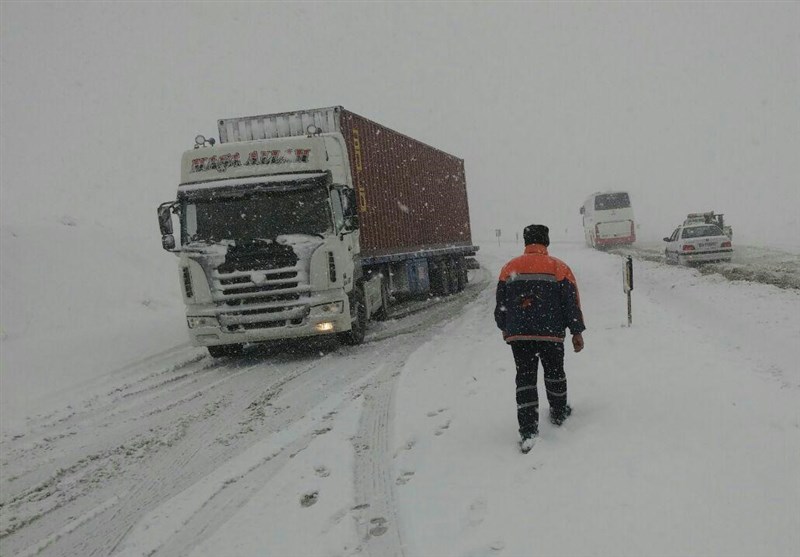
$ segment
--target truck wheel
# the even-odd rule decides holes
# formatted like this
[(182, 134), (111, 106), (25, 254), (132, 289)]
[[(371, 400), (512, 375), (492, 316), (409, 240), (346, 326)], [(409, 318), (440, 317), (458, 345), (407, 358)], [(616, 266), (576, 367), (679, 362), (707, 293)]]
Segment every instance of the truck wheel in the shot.
[(381, 282), (381, 308), (376, 312), (373, 315), (375, 319), (381, 321), (387, 319), (388, 315), (388, 310), (390, 302), (390, 298), (389, 294), (388, 287), (386, 280), (382, 279)]
[(450, 288), (450, 293), (457, 293), (461, 291), (458, 264), (457, 259), (453, 259), (448, 261), (449, 274)]
[(445, 296), (450, 293), (449, 276), (449, 268), (445, 260), (440, 260), (432, 265), (432, 269), (430, 275), (430, 294), (436, 296)]
[(350, 331), (339, 333), (338, 338), (341, 343), (349, 345), (356, 345), (360, 344), (364, 341), (367, 320), (365, 298), (363, 288), (356, 286), (353, 291), (348, 297), (350, 302), (351, 326)]
[(457, 271), (457, 292), (461, 292), (465, 289), (467, 281), (466, 274), (464, 270), (459, 268)]
[(243, 348), (243, 344), (229, 344), (227, 345), (223, 345), (207, 346), (208, 351), (211, 356), (215, 358), (226, 357), (233, 357), (241, 355)]
[(460, 292), (464, 290), (468, 281), (467, 272), (465, 261), (462, 257), (456, 260), (455, 270), (456, 268), (457, 284), (457, 291)]
[(453, 292), (452, 269), (449, 259), (442, 262), (442, 286), (441, 284), (442, 295), (445, 296), (449, 295)]

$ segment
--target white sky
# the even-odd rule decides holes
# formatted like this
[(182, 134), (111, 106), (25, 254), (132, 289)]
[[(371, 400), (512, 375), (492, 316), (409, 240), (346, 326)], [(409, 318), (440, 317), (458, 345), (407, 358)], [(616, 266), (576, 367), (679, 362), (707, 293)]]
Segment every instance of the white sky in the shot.
[(155, 205), (174, 197), (181, 151), (191, 146), (196, 132), (216, 137), (216, 118), (338, 105), (465, 158), (474, 236), (480, 242), (501, 227), (507, 236), (533, 221), (550, 225), (554, 236), (580, 236), (579, 206), (589, 192), (608, 189), (628, 189), (645, 239), (664, 237), (689, 212), (712, 209), (726, 213), (740, 242), (800, 244), (800, 2), (771, 3), (389, 4), (289, 4), (5, 3), (1, 3), (1, 214), (6, 225), (68, 216), (157, 237)]

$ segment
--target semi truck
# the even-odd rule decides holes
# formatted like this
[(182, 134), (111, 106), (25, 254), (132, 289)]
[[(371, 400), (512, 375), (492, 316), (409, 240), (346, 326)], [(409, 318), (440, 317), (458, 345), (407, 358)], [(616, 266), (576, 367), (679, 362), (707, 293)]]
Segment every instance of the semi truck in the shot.
[(213, 357), (236, 356), (246, 344), (334, 334), (345, 344), (363, 343), (368, 321), (387, 317), (392, 304), (407, 297), (430, 295), (444, 296), (462, 291), (468, 282), (467, 261), (479, 248), (472, 243), (464, 164), (463, 160), (340, 107), (334, 107), (217, 120), (219, 141), (197, 135), (194, 147), (183, 153), (176, 199), (159, 205), (158, 214), (163, 249), (176, 254), (189, 334), (195, 346), (205, 346)]

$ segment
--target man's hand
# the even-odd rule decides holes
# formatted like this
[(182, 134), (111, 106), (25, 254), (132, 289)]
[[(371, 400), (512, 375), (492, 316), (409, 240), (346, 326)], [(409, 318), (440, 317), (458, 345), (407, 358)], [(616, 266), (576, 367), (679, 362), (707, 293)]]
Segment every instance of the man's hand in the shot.
[(574, 352), (579, 353), (584, 347), (584, 341), (581, 334), (576, 334), (572, 336), (572, 341)]

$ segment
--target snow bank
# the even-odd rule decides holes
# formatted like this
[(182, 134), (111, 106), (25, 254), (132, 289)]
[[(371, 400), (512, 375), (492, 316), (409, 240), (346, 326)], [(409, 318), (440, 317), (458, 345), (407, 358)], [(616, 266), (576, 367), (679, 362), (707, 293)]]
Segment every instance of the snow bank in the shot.
[(113, 372), (153, 354), (188, 341), (185, 326), (175, 258), (160, 248), (158, 235), (136, 236), (94, 224), (83, 223), (69, 216), (58, 221), (0, 228), (0, 357), (0, 401), (2, 408), (0, 415), (4, 430), (26, 417), (48, 410), (54, 403), (74, 400), (66, 391), (81, 389), (90, 379)]

